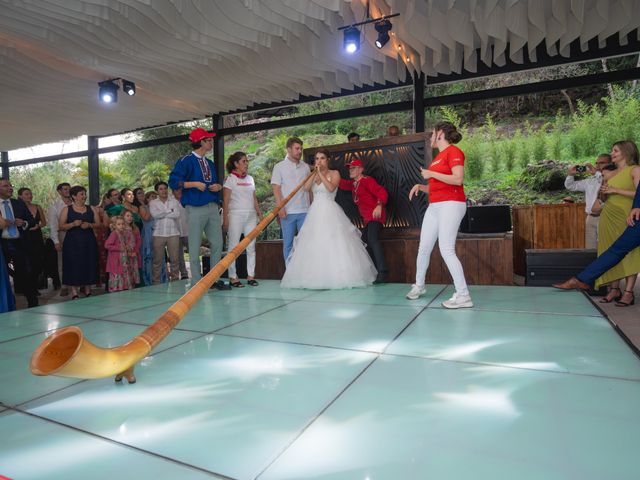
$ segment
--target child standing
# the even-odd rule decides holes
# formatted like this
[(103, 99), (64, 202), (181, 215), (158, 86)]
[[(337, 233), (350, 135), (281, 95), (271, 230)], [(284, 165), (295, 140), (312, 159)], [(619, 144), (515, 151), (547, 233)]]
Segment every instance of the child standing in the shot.
[(131, 271), (132, 275), (131, 279), (135, 287), (145, 286), (141, 283), (143, 278), (142, 267), (142, 258), (141, 251), (142, 241), (141, 232), (135, 221), (133, 213), (129, 211), (124, 211), (123, 216), (125, 223), (125, 230), (131, 233), (134, 239), (134, 246), (130, 253)]
[(138, 272), (137, 259), (135, 256), (132, 257), (135, 247), (135, 239), (131, 230), (127, 229), (123, 216), (113, 216), (111, 219), (111, 225), (112, 231), (105, 243), (105, 248), (108, 253), (106, 270), (109, 274), (109, 292), (121, 291), (134, 288), (136, 279), (139, 280)]

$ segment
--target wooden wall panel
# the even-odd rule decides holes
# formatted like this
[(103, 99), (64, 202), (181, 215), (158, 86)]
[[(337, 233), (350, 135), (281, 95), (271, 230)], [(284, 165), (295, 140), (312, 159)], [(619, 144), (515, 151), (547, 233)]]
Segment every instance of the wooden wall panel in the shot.
[[(469, 237), (457, 239), (456, 250), (464, 269), (467, 282), (473, 285), (513, 285), (513, 271), (512, 254), (513, 244), (511, 234), (499, 234), (495, 236)], [(389, 272), (389, 282), (411, 284), (415, 282), (416, 260), (419, 241), (416, 237), (404, 239), (383, 239), (382, 243)], [(256, 249), (257, 256), (256, 277), (264, 279), (281, 279), (284, 272), (284, 265), (281, 240), (257, 242)], [(436, 244), (430, 260), (426, 281), (431, 284), (447, 284), (453, 282)]]
[(584, 238), (585, 232), (585, 204), (559, 204), (552, 205), (514, 206), (512, 210), (513, 214), (513, 240), (514, 244), (513, 255), (513, 261), (515, 272), (520, 275), (526, 275), (525, 254), (525, 249), (578, 249), (585, 248)]

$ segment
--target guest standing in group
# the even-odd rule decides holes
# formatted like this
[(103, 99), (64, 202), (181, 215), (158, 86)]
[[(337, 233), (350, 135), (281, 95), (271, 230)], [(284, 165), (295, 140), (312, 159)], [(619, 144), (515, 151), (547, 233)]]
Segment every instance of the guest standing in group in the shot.
[[(72, 201), (69, 194), (70, 183), (64, 182), (57, 185), (56, 190), (59, 196), (52, 206), (48, 209), (47, 216), (50, 234), (50, 238), (53, 242), (58, 255), (58, 272), (57, 279), (60, 280), (60, 272), (62, 272), (62, 249), (65, 233), (58, 228), (58, 221), (62, 210), (71, 205)], [(57, 276), (54, 273), (54, 289), (60, 288), (60, 295), (65, 297), (68, 293), (68, 288), (55, 281)]]
[(91, 296), (91, 285), (98, 283), (98, 250), (96, 238), (93, 229), (99, 221), (98, 213), (95, 208), (86, 204), (87, 195), (85, 187), (80, 186), (73, 186), (69, 192), (72, 200), (72, 204), (63, 209), (59, 218), (59, 229), (66, 232), (62, 250), (63, 256), (63, 274), (62, 283), (70, 287), (73, 299), (78, 299), (80, 288), (84, 291), (85, 296)]
[[(260, 207), (255, 192), (255, 183), (253, 177), (248, 174), (249, 160), (244, 152), (235, 152), (227, 159), (226, 168), (229, 175), (224, 182), (223, 197), (223, 230), (228, 231), (228, 239), (227, 250), (231, 251), (239, 243), (241, 235), (247, 236), (257, 225), (258, 219), (262, 217)], [(247, 259), (247, 284), (256, 287), (258, 283), (255, 279), (256, 253), (255, 246), (255, 239), (246, 247)], [(230, 284), (233, 287), (244, 287), (237, 275), (235, 261), (228, 268)]]
[(32, 203), (33, 197), (32, 191), (28, 187), (23, 187), (18, 190), (18, 196), (24, 203), (27, 207), (35, 222), (27, 231), (27, 241), (29, 253), (29, 260), (31, 265), (32, 273), (35, 279), (38, 279), (44, 270), (44, 250), (45, 246), (42, 231), (42, 227), (46, 226), (46, 218), (43, 209), (38, 205)]
[(99, 220), (95, 223), (95, 227), (93, 229), (97, 240), (99, 265), (98, 280), (96, 286), (100, 287), (104, 281), (105, 291), (108, 291), (108, 273), (106, 269), (106, 265), (108, 252), (105, 248), (105, 243), (110, 233), (110, 221), (106, 210), (111, 203), (109, 196), (105, 193), (99, 205), (95, 207)]
[(0, 243), (3, 250), (4, 261), (13, 263), (14, 282), (22, 287), (22, 292), (26, 297), (29, 308), (38, 305), (36, 285), (36, 279), (31, 266), (27, 241), (27, 230), (36, 223), (22, 200), (11, 198), (13, 194), (13, 187), (8, 179), (0, 178), (0, 215), (5, 226), (0, 233)]
[(606, 166), (611, 164), (611, 158), (609, 154), (601, 154), (596, 158), (595, 167), (589, 163), (585, 167), (590, 177), (579, 180), (574, 180), (577, 173), (577, 166), (570, 167), (565, 181), (565, 188), (571, 191), (580, 191), (585, 192), (585, 248), (590, 249), (597, 249), (598, 228), (599, 218), (603, 207), (603, 203), (599, 197), (599, 193), (603, 179), (603, 170)]
[[(0, 247), (0, 313), (4, 313), (15, 310), (15, 299), (12, 290), (7, 267), (2, 250)], [(0, 215), (0, 235), (4, 229), (7, 228), (8, 224), (4, 218)]]
[(425, 279), (433, 247), (438, 240), (441, 255), (453, 279), (455, 290), (452, 298), (442, 303), (445, 308), (455, 309), (472, 307), (473, 303), (466, 282), (462, 266), (455, 252), (455, 245), (459, 226), (466, 212), (466, 198), (463, 185), (464, 177), (464, 153), (453, 144), (460, 142), (462, 136), (451, 122), (442, 122), (437, 124), (431, 134), (431, 147), (438, 149), (439, 153), (426, 169), (421, 169), (422, 176), (428, 181), (428, 185), (416, 184), (409, 193), (409, 200), (420, 191), (429, 194), (429, 204), (423, 219), (416, 268), (416, 281), (405, 298), (412, 300), (417, 299), (426, 292)]
[(119, 208), (111, 209), (119, 215), (124, 215), (125, 210), (131, 212), (133, 216), (133, 220), (136, 225), (141, 231), (143, 227), (142, 217), (140, 213), (140, 209), (135, 203), (135, 196), (133, 190), (129, 188), (125, 188), (120, 191), (122, 202)]
[[(606, 195), (606, 201), (600, 217), (598, 243), (598, 255), (602, 255), (623, 233), (627, 227), (627, 217), (632, 207), (633, 198), (640, 181), (640, 167), (638, 163), (639, 156), (638, 149), (634, 142), (626, 140), (614, 143), (611, 152), (611, 158), (617, 168), (601, 187), (601, 192)], [(634, 304), (634, 289), (638, 272), (640, 272), (640, 249), (634, 249), (619, 263), (594, 281), (596, 289), (605, 284), (609, 284), (609, 293), (600, 301), (603, 303), (616, 302), (616, 306), (625, 307)], [(626, 278), (624, 292), (620, 287), (620, 282), (622, 278)]]
[(108, 203), (105, 203), (105, 211), (108, 217), (112, 217), (116, 215), (120, 215), (121, 211), (121, 196), (119, 190), (112, 188), (108, 190), (106, 195), (108, 198)]
[(169, 196), (168, 184), (162, 181), (155, 184), (154, 188), (158, 194), (158, 198), (150, 202), (149, 206), (151, 214), (155, 220), (155, 225), (152, 242), (153, 248), (153, 284), (161, 283), (161, 273), (163, 264), (166, 265), (165, 256), (165, 247), (168, 251), (170, 264), (169, 277), (170, 281), (174, 281), (180, 279), (179, 265), (180, 235), (178, 222), (180, 213), (178, 203), (173, 197)]
[(132, 265), (137, 265), (137, 274), (131, 279), (135, 281), (135, 286), (139, 287), (143, 286), (142, 281), (142, 260), (141, 253), (142, 241), (141, 232), (134, 220), (134, 215), (130, 210), (125, 210), (122, 216), (125, 222), (125, 230), (130, 231), (134, 238), (134, 249), (130, 253)]
[[(181, 203), (187, 211), (188, 237), (192, 285), (196, 284), (201, 278), (201, 270), (199, 254), (204, 230), (210, 245), (210, 259), (211, 265), (215, 265), (220, 259), (222, 251), (222, 225), (220, 213), (221, 195), (222, 186), (219, 181), (216, 165), (205, 156), (213, 147), (213, 138), (217, 134), (208, 132), (201, 128), (196, 128), (188, 135), (193, 151), (189, 154), (177, 161), (169, 177), (169, 185), (173, 190), (182, 189)], [(218, 289), (229, 289), (229, 287), (220, 281), (211, 286)]]
[[(271, 182), (277, 205), (292, 192), (310, 173), (309, 165), (302, 160), (303, 146), (302, 140), (296, 137), (292, 137), (287, 140), (286, 145), (287, 154), (283, 160), (275, 165), (272, 173)], [(278, 213), (282, 230), (283, 244), (283, 252), (285, 263), (288, 263), (289, 258), (295, 236), (303, 226), (312, 198), (312, 193), (301, 188), (292, 199)]]
[(187, 280), (189, 276), (184, 259), (184, 253), (186, 249), (188, 252), (188, 231), (187, 216), (185, 208), (180, 204), (182, 193), (181, 189), (170, 190), (174, 198), (177, 200), (179, 208), (179, 218), (178, 220), (180, 236), (179, 265), (181, 280)]
[(141, 235), (142, 241), (141, 253), (142, 269), (142, 276), (141, 283), (144, 285), (152, 285), (153, 257), (153, 238), (154, 220), (149, 210), (148, 202), (146, 200), (146, 196), (143, 188), (139, 187), (133, 190), (134, 198), (133, 205), (138, 208), (138, 212), (142, 221)]
[(124, 217), (116, 215), (111, 218), (111, 226), (112, 230), (105, 244), (105, 248), (108, 252), (107, 265), (106, 269), (109, 274), (109, 292), (113, 292), (131, 289), (135, 288), (136, 273), (138, 269), (137, 261), (132, 253), (135, 248), (135, 239), (131, 231), (126, 228)]

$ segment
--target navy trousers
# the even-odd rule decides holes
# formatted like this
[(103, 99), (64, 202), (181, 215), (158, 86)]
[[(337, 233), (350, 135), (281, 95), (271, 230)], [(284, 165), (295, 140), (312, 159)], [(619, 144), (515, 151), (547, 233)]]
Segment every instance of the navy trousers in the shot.
[(581, 281), (588, 284), (593, 285), (596, 279), (621, 261), (627, 254), (640, 245), (640, 222), (638, 222), (632, 227), (628, 227), (623, 233), (611, 246), (611, 247), (590, 264), (581, 272), (576, 277)]

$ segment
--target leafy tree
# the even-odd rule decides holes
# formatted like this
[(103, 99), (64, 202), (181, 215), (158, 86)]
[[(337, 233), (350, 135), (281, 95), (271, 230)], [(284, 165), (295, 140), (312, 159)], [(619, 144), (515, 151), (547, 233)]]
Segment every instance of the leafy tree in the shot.
[(158, 181), (167, 181), (171, 170), (166, 164), (160, 161), (154, 161), (146, 164), (141, 173), (140, 180), (144, 188), (153, 187)]

